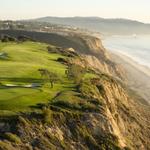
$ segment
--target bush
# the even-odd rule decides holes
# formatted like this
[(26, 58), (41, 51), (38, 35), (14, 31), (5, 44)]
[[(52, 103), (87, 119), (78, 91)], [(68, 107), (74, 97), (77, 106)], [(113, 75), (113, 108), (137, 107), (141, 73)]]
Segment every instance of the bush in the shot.
[(99, 98), (100, 95), (98, 94), (100, 94), (98, 88), (94, 85), (91, 84), (90, 80), (85, 80), (81, 82), (78, 87), (79, 92), (81, 93), (83, 97), (91, 99), (92, 98)]
[(124, 147), (124, 150), (132, 150), (128, 147)]
[(12, 142), (13, 142), (17, 144), (21, 143), (21, 139), (15, 134), (9, 133), (5, 133), (5, 138)]
[(56, 97), (55, 98), (52, 102), (51, 104), (55, 106), (59, 106), (59, 107), (71, 109), (75, 110), (84, 111), (95, 112), (99, 110), (97, 106), (99, 105), (96, 105), (90, 102), (86, 99), (83, 99), (80, 94), (80, 93), (73, 92), (69, 91), (70, 92), (63, 92), (61, 93)]
[(67, 74), (66, 72), (68, 78), (74, 80), (75, 82), (75, 83), (79, 84), (84, 76), (85, 72), (85, 69), (82, 67), (78, 65), (70, 65), (68, 68)]
[(57, 61), (63, 64), (68, 65), (69, 65), (69, 61), (67, 59), (63, 58), (58, 58)]
[(96, 142), (94, 138), (90, 135), (89, 135), (85, 137), (86, 144), (87, 144), (90, 150), (91, 150), (94, 149), (92, 150), (100, 149), (99, 146)]
[(52, 123), (52, 111), (51, 110), (47, 108), (43, 108), (43, 119), (44, 123), (45, 123), (49, 124)]
[(101, 147), (105, 150), (105, 149), (108, 150), (106, 149), (111, 150), (121, 150), (121, 148), (119, 146), (117, 135), (116, 137), (115, 135), (108, 133), (109, 134), (105, 133), (102, 135), (98, 135), (97, 140), (98, 138), (99, 144), (100, 146), (101, 144)]
[(28, 122), (25, 120), (26, 119), (21, 116), (18, 117), (19, 122), (23, 124), (24, 126), (28, 126)]
[(58, 95), (53, 101), (52, 104), (56, 106), (64, 107), (74, 109), (79, 109), (77, 110), (81, 109), (80, 103), (84, 102), (82, 101), (84, 100), (77, 96), (77, 94), (79, 94), (71, 91), (66, 91), (68, 92), (63, 92)]
[(17, 37), (18, 41), (22, 42), (29, 41), (34, 41), (32, 42), (37, 41), (29, 37), (24, 35), (20, 35), (19, 37), (18, 35), (18, 39)]
[(54, 46), (48, 46), (47, 49), (49, 53), (59, 53), (59, 48), (58, 48)]
[(73, 51), (73, 49), (72, 48), (64, 49), (62, 47), (48, 46), (47, 49), (49, 53), (55, 53), (60, 54), (64, 56), (70, 57), (74, 57), (79, 56), (77, 52)]
[(13, 37), (7, 35), (3, 35), (3, 37), (1, 39), (2, 42), (13, 42), (17, 40)]
[(0, 150), (15, 150), (14, 146), (13, 148), (12, 145), (10, 143), (0, 141)]

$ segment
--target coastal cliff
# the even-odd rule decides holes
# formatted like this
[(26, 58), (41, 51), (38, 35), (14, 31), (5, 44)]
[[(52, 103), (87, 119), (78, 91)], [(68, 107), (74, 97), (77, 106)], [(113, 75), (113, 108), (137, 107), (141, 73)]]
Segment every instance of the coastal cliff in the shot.
[[(55, 46), (53, 40), (48, 42), (53, 44), (54, 50), (50, 47), (47, 54), (51, 55), (52, 53), (61, 54), (61, 62), (67, 68), (74, 65), (80, 66), (84, 71), (84, 75), (79, 82), (75, 82), (72, 88), (58, 91), (54, 97), (48, 101), (49, 103), (40, 107), (38, 112), (30, 113), (24, 113), (11, 117), (2, 117), (0, 121), (0, 149), (5, 150), (58, 150), (66, 149), (67, 150), (110, 150), (149, 150), (150, 140), (150, 126), (149, 128), (150, 121), (149, 116), (150, 110), (148, 105), (144, 105), (141, 101), (145, 101), (139, 95), (127, 87), (124, 82), (125, 78), (125, 73), (123, 68), (112, 61), (109, 55), (99, 39), (91, 36), (83, 35), (69, 35), (65, 36), (55, 35), (60, 38), (55, 38)], [(61, 38), (66, 40), (65, 46), (60, 44), (59, 42)], [(63, 76), (61, 84), (66, 84), (66, 77)], [(72, 48), (71, 51), (65, 48)], [(36, 36), (34, 36), (35, 40)]]

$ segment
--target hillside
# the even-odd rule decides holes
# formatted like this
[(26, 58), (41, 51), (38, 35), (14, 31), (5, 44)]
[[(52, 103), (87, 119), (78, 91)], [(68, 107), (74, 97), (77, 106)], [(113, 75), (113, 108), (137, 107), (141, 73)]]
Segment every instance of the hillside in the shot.
[(31, 21), (47, 22), (52, 23), (65, 25), (69, 25), (74, 27), (85, 28), (89, 30), (90, 30), (102, 33), (103, 34), (120, 34), (124, 35), (129, 34), (150, 34), (150, 24), (146, 24), (136, 21), (124, 19), (107, 19), (96, 17), (68, 17), (64, 18), (58, 17), (42, 17), (44, 18), (39, 18)]
[[(81, 35), (74, 34), (62, 35), (49, 33), (31, 32), (25, 31), (8, 30), (4, 31), (0, 31), (1, 38), (0, 47), (0, 95), (0, 149), (5, 150), (63, 150), (126, 150), (149, 150), (150, 141), (149, 140), (150, 136), (149, 117), (150, 109), (149, 105), (142, 103), (145, 100), (136, 93), (128, 88), (124, 83), (124, 70), (117, 65), (110, 59), (109, 55), (103, 46), (100, 40), (89, 35)], [(26, 38), (22, 41), (18, 37), (22, 35)], [(7, 41), (11, 39), (15, 41)], [(50, 82), (53, 81), (53, 86)]]

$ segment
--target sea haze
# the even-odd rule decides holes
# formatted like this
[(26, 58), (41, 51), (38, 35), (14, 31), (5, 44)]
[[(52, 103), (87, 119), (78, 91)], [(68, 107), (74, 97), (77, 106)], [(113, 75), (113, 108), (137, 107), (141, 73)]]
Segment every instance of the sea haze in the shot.
[(142, 65), (146, 66), (150, 68), (150, 35), (142, 36), (137, 35), (134, 35), (130, 36), (116, 36), (106, 37), (103, 39), (103, 43), (105, 47), (109, 50), (113, 52), (118, 52), (123, 54), (131, 58), (135, 61)]

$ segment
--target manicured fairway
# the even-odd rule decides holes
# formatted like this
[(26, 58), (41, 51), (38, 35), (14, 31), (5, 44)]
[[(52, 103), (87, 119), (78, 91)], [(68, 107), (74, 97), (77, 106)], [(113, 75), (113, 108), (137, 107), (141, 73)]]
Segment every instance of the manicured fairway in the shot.
[[(1, 59), (0, 57), (0, 115), (3, 114), (10, 114), (15, 112), (26, 111), (32, 110), (31, 106), (35, 106), (40, 103), (48, 103), (60, 90), (64, 90), (67, 89), (70, 83), (66, 80), (65, 74), (66, 66), (65, 66), (60, 63), (56, 61), (59, 57), (64, 57), (58, 54), (52, 54), (48, 53), (47, 48), (48, 45), (34, 42), (25, 42), (23, 43), (0, 43), (0, 53), (4, 53), (8, 55), (6, 59)], [(12, 87), (6, 87), (3, 85), (10, 84), (25, 85), (29, 84), (36, 83), (40, 84), (42, 81), (40, 74), (37, 70), (41, 68), (44, 68), (56, 73), (61, 77), (59, 78), (63, 78), (63, 82), (61, 83), (57, 83), (54, 87), (53, 89), (49, 88), (32, 88)]]

